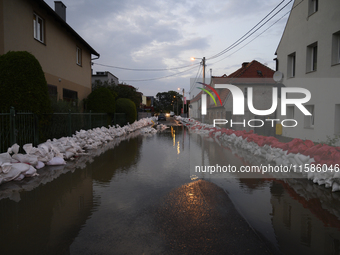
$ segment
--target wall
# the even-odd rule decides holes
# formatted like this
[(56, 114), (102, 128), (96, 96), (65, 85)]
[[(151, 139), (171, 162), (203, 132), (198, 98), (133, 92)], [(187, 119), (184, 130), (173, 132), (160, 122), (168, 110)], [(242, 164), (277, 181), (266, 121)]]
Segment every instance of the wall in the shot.
[[(3, 46), (0, 50), (0, 55), (10, 51), (27, 51), (33, 54), (37, 58), (41, 65), (45, 74), (48, 84), (57, 86), (59, 98), (62, 98), (62, 92), (64, 88), (78, 91), (78, 99), (81, 100), (91, 92), (91, 56), (90, 52), (80, 41), (76, 41), (75, 37), (57, 22), (55, 18), (49, 16), (47, 12), (36, 3), (32, 1), (18, 0), (15, 1), (7, 0), (2, 1), (3, 7), (2, 11), (3, 17)], [(44, 19), (45, 25), (45, 43), (38, 42), (33, 36), (33, 14), (34, 12)], [(82, 48), (82, 66), (76, 65), (76, 47)]]
[[(310, 1), (304, 1), (298, 5), (299, 1), (294, 2), (294, 7), (288, 20), (284, 33), (277, 50), (277, 55), (279, 62), (279, 70), (285, 75), (282, 83), (288, 87), (302, 87), (307, 89), (311, 92), (312, 98), (306, 105), (314, 105), (315, 109), (314, 122), (314, 127), (305, 127), (305, 117), (301, 111), (295, 107), (294, 109), (295, 115), (294, 119), (298, 120), (298, 126), (294, 128), (283, 128), (283, 136), (305, 139), (310, 139), (316, 142), (321, 142), (326, 140), (328, 136), (332, 136), (340, 133), (339, 126), (340, 114), (335, 114), (337, 107), (340, 103), (340, 98), (336, 96), (340, 94), (339, 80), (340, 76), (340, 64), (332, 65), (332, 35), (340, 30), (340, 2), (335, 0), (319, 1), (318, 11), (309, 16), (308, 13), (308, 5)], [(310, 72), (306, 70), (307, 62), (307, 46), (318, 41), (317, 70)], [(295, 52), (296, 54), (296, 66), (295, 77), (289, 79), (288, 66), (288, 55)], [(287, 116), (278, 116), (283, 120)]]

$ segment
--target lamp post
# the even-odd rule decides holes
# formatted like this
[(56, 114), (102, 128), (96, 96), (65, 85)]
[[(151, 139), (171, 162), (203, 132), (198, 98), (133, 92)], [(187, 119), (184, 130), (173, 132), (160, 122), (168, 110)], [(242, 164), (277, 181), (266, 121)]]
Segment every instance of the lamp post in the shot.
[[(184, 95), (185, 91), (183, 87), (182, 89), (183, 95), (183, 101), (182, 99), (183, 103), (183, 118), (184, 116)], [(182, 88), (178, 88), (179, 92), (181, 89)]]
[[(205, 66), (206, 68), (205, 59), (206, 61), (205, 57), (201, 58), (196, 58), (192, 57), (191, 60), (200, 59), (202, 59), (202, 62), (201, 62), (203, 66), (203, 83), (205, 83)], [(203, 116), (203, 106), (202, 109), (201, 116), (202, 118), (202, 123), (204, 123), (204, 116), (206, 113), (205, 111)], [(202, 93), (202, 99), (205, 98), (207, 97), (205, 96), (203, 96), (205, 93), (203, 89)]]

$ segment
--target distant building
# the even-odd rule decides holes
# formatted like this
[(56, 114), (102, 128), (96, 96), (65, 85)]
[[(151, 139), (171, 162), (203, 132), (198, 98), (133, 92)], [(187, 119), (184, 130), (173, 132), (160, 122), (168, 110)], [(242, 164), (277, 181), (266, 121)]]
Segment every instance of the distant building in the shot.
[(277, 70), (283, 74), (282, 83), (288, 87), (300, 87), (308, 89), (311, 93), (311, 98), (309, 102), (305, 104), (306, 109), (313, 115), (305, 116), (296, 106), (292, 105), (287, 107), (287, 115), (278, 116), (278, 118), (285, 119), (295, 119), (299, 124), (293, 128), (283, 128), (283, 136), (294, 138), (309, 139), (317, 142), (321, 142), (326, 140), (328, 136), (332, 137), (340, 134), (340, 55), (340, 1), (328, 0), (321, 1), (315, 0), (299, 1), (294, 2), (293, 6), (281, 39), (276, 52), (277, 58)]
[[(273, 88), (278, 86), (273, 79), (274, 70), (273, 70), (257, 61), (254, 60), (250, 62), (244, 62), (241, 67), (230, 75), (212, 76), (210, 86), (215, 87), (216, 84), (231, 84), (236, 86), (242, 90), (246, 102), (248, 93), (247, 88), (252, 86), (253, 92), (253, 104), (256, 109), (261, 110), (266, 110), (271, 108), (272, 104), (272, 92)], [(249, 119), (254, 119), (275, 118), (275, 113), (271, 116), (257, 116), (250, 112), (246, 103), (245, 108), (245, 115), (233, 115), (233, 99), (232, 95), (228, 89), (216, 89), (216, 90), (222, 101), (222, 106), (215, 95), (216, 104), (210, 96), (207, 97), (207, 115), (204, 116), (204, 122), (212, 123), (214, 119), (223, 119), (228, 120), (226, 127), (238, 130), (253, 130), (259, 134), (274, 135), (274, 128), (266, 127), (257, 129), (246, 124), (244, 125), (236, 125), (230, 126), (231, 120), (235, 123), (247, 123)], [(191, 100), (190, 116), (196, 118), (202, 118), (201, 111), (201, 99), (202, 91), (195, 98)]]
[(10, 51), (27, 51), (33, 54), (39, 61), (45, 74), (48, 85), (50, 95), (69, 101), (80, 101), (91, 93), (91, 61), (100, 57), (99, 53), (92, 48), (81, 36), (66, 23), (66, 6), (60, 1), (55, 1), (55, 11), (46, 3), (42, 0), (2, 0), (0, 3), (0, 54), (4, 54)]
[(101, 72), (96, 72), (96, 74), (92, 74), (92, 84), (95, 84), (96, 80), (97, 81), (103, 82), (101, 83), (108, 82), (109, 84), (113, 84), (117, 85), (119, 84), (119, 80), (118, 77), (117, 77), (111, 73), (107, 71), (99, 71)]
[(142, 96), (142, 105), (141, 110), (147, 112), (154, 112), (154, 97), (152, 96)]

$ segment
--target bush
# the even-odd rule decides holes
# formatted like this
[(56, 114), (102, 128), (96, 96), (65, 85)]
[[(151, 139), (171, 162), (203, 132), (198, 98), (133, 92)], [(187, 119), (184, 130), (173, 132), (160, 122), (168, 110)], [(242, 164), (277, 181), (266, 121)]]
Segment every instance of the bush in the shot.
[(91, 92), (86, 101), (86, 109), (88, 110), (92, 110), (93, 112), (102, 113), (106, 113), (113, 114), (115, 111), (116, 104), (115, 103), (115, 97), (111, 91), (107, 88), (103, 87), (100, 87)]
[(116, 105), (116, 113), (125, 113), (126, 115), (126, 119), (131, 125), (137, 118), (137, 112), (135, 103), (131, 100), (126, 98), (121, 98), (117, 100)]
[(51, 111), (50, 99), (48, 93), (47, 83), (41, 66), (38, 60), (31, 54), (26, 51), (12, 51), (0, 56), (0, 109), (8, 112), (12, 105), (17, 110), (26, 110), (37, 114), (48, 113)]

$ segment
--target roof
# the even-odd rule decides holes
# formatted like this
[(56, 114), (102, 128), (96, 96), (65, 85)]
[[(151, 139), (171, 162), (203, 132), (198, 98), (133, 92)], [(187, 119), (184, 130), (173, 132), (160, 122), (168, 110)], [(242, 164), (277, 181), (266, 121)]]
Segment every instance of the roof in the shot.
[(66, 28), (66, 30), (76, 37), (76, 39), (80, 41), (83, 44), (90, 50), (91, 54), (95, 55), (99, 57), (100, 55), (97, 51), (92, 48), (81, 36), (56, 13), (45, 1), (41, 0), (35, 0), (36, 3), (42, 8), (47, 11), (47, 13), (53, 17), (57, 22), (59, 22), (62, 27)]
[[(250, 62), (244, 62), (240, 68), (234, 72), (229, 75), (225, 74), (221, 76), (212, 76), (211, 82), (212, 86), (215, 84), (226, 84), (230, 83), (242, 85), (240, 84), (249, 84), (253, 85), (258, 84), (264, 85), (263, 84), (273, 85), (277, 83), (273, 80), (273, 76), (275, 71), (259, 62), (254, 60)], [(229, 89), (217, 89), (222, 102), (224, 104), (230, 93)], [(217, 105), (214, 105), (211, 100), (209, 102), (213, 104), (208, 105), (208, 108), (214, 108), (221, 107), (219, 100), (216, 100)], [(202, 90), (196, 97), (191, 100), (191, 103), (198, 101), (201, 98)]]
[(285, 25), (285, 27), (281, 37), (279, 43), (275, 52), (275, 55), (277, 55), (277, 52), (281, 44), (282, 40), (283, 37), (286, 32), (288, 23), (289, 22), (293, 11), (302, 1), (297, 4), (296, 5), (296, 1), (294, 0), (294, 2), (292, 6), (291, 10), (289, 14), (289, 16)]
[(246, 83), (251, 83), (255, 81), (255, 79), (260, 83), (264, 81), (261, 79), (266, 79), (266, 83), (270, 82), (275, 83), (274, 79), (273, 81), (273, 76), (275, 71), (259, 62), (255, 60), (254, 60), (249, 63), (250, 62), (243, 62), (241, 68), (240, 68), (231, 74), (230, 75), (214, 76), (213, 75), (212, 80), (215, 84), (220, 82), (218, 81), (223, 79), (223, 83), (227, 81), (231, 82), (236, 79), (239, 81), (243, 81)]

